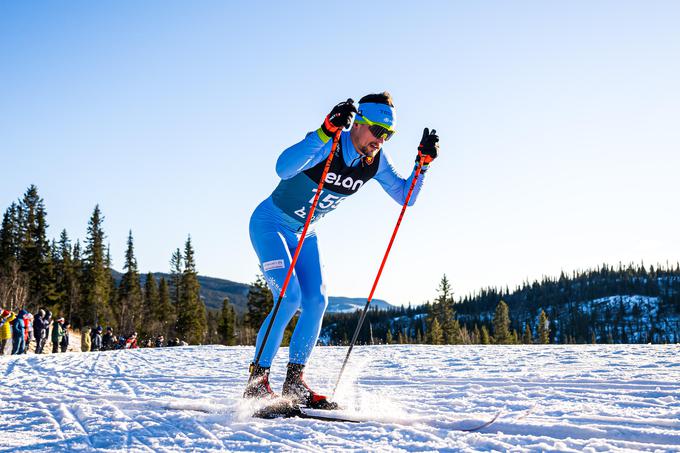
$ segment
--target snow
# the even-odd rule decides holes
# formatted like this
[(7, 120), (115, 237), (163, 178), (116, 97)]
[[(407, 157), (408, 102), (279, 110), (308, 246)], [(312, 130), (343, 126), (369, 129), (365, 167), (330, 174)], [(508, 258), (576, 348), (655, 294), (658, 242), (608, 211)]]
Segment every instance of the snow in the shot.
[[(361, 423), (333, 423), (303, 419), (261, 420), (248, 417), (253, 406), (240, 400), (253, 348), (205, 346), (119, 351), (0, 357), (0, 399), (0, 451), (320, 451), (680, 451), (680, 346), (672, 345), (457, 346), (392, 345), (356, 347), (336, 399), (369, 420)], [(339, 347), (317, 347), (305, 375), (311, 386), (330, 393), (346, 350)], [(272, 370), (273, 387), (280, 389), (288, 350), (282, 348)], [(459, 431), (491, 419), (500, 410), (498, 421), (476, 433)]]

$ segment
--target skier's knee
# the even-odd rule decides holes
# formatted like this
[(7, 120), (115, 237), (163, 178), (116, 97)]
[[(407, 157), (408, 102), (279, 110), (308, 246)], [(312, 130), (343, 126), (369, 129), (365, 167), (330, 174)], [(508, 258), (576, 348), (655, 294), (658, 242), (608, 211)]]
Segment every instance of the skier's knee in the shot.
[(303, 309), (315, 312), (321, 314), (325, 312), (328, 302), (327, 296), (320, 294), (315, 296), (307, 298), (304, 302), (303, 306), (304, 305)]

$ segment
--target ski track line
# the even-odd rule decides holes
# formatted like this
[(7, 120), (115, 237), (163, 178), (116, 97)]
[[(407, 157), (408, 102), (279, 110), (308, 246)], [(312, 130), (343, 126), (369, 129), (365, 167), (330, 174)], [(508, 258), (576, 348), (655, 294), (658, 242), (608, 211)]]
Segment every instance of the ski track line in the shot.
[(210, 438), (220, 445), (221, 450), (228, 450), (228, 448), (225, 444), (223, 440), (218, 437), (214, 434), (202, 424), (196, 420), (193, 420), (194, 426), (196, 426), (200, 432), (202, 432), (205, 436)]
[(93, 362), (91, 366), (89, 371), (90, 375), (95, 375), (97, 372), (99, 363), (102, 357), (102, 353), (100, 352), (96, 352), (96, 357)]
[(6, 369), (4, 376), (7, 378), (12, 375), (16, 366), (16, 362), (20, 359), (16, 358), (13, 360), (9, 360)]
[(310, 452), (317, 452), (318, 449), (313, 448), (294, 440), (282, 438), (268, 432), (260, 428), (255, 425), (251, 425), (251, 429), (256, 432), (250, 432), (250, 434), (259, 439), (264, 439), (269, 441), (273, 444), (279, 444), (291, 447), (296, 450), (302, 450)]
[(90, 448), (94, 448), (91, 437), (90, 436), (90, 432), (86, 429), (81, 420), (73, 410), (72, 412), (66, 404), (61, 404), (60, 409), (74, 421), (77, 427), (81, 430), (85, 437)]
[[(192, 415), (186, 415), (173, 422), (167, 418), (167, 414), (154, 411), (147, 414), (142, 412), (139, 414), (145, 417), (147, 421), (154, 423), (165, 429), (165, 436), (163, 439), (171, 441), (174, 445), (174, 449), (178, 451), (184, 451), (187, 447), (179, 445), (175, 439), (178, 435), (187, 443), (193, 441), (192, 437), (186, 435), (187, 432), (194, 432), (191, 430), (187, 430), (186, 427), (195, 427), (205, 436), (209, 437), (219, 444), (222, 451), (229, 451), (230, 449), (224, 440), (214, 434), (203, 424), (198, 421)], [(152, 437), (154, 433), (150, 429), (145, 427), (142, 421), (135, 419), (124, 410), (128, 407), (115, 407), (122, 413), (132, 422), (140, 426)], [(162, 401), (157, 401), (156, 408), (163, 409)], [(184, 409), (175, 412), (182, 415)], [(156, 448), (166, 449), (166, 447), (153, 447)], [(205, 413), (203, 410), (199, 412)], [(211, 412), (210, 414), (215, 415)]]
[[(366, 445), (356, 441), (354, 441), (347, 437), (341, 437), (344, 436), (350, 436), (365, 435), (365, 430), (360, 430), (354, 423), (344, 422), (331, 422), (332, 426), (327, 422), (310, 419), (300, 419), (300, 422), (310, 422), (312, 433), (319, 433), (322, 429), (324, 438), (329, 437), (339, 440), (338, 444), (345, 448), (346, 448), (348, 443), (360, 449), (365, 449)], [(368, 427), (373, 424), (368, 423), (363, 423), (364, 427)], [(329, 431), (342, 431), (337, 434)], [(343, 431), (340, 427), (346, 428)], [(324, 430), (323, 428), (328, 428)]]
[(493, 424), (485, 432), (508, 435), (523, 436), (542, 436), (557, 440), (566, 441), (570, 439), (577, 439), (585, 441), (596, 439), (604, 440), (608, 442), (615, 441), (629, 442), (634, 440), (643, 445), (656, 444), (669, 446), (680, 444), (680, 436), (671, 434), (640, 432), (615, 426), (606, 426), (602, 427), (593, 425), (585, 426), (574, 425), (565, 420), (561, 420), (559, 424), (549, 425), (543, 424), (533, 425), (526, 423), (518, 425), (500, 421)]
[(53, 413), (48, 406), (44, 403), (39, 403), (38, 412), (42, 414), (50, 421), (52, 426), (57, 429), (58, 437), (60, 438), (60, 442), (67, 440), (67, 438), (64, 432), (60, 423), (55, 417)]
[[(122, 416), (128, 425), (126, 430), (126, 442), (128, 451), (130, 451), (134, 440), (136, 440), (151, 451), (157, 450), (147, 438), (154, 438), (154, 434), (144, 425), (133, 418), (123, 410), (117, 406), (111, 403), (107, 403), (104, 407), (108, 407), (115, 409), (116, 413)], [(144, 431), (148, 435), (145, 437), (141, 437), (133, 435), (132, 425), (139, 431)], [(169, 435), (165, 437), (169, 440)]]

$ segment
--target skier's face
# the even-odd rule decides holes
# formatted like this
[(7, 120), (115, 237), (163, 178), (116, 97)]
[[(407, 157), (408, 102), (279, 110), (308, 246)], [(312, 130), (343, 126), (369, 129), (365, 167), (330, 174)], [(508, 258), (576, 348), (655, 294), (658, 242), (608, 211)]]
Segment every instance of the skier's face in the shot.
[(369, 129), (369, 125), (355, 123), (353, 127), (351, 137), (356, 150), (363, 154), (363, 155), (373, 157), (381, 148), (385, 140), (383, 137), (376, 138)]

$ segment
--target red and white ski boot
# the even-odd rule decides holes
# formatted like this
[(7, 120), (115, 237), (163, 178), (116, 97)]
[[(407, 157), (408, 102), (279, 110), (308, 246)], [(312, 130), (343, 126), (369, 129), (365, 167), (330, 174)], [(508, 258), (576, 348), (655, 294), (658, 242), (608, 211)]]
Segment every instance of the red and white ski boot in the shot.
[(273, 399), (279, 397), (271, 388), (269, 382), (269, 375), (270, 369), (269, 367), (265, 368), (251, 362), (250, 369), (250, 376), (245, 390), (243, 396), (246, 399)]
[(289, 363), (287, 367), (287, 375), (283, 387), (282, 396), (291, 399), (298, 404), (309, 408), (331, 410), (340, 409), (337, 403), (330, 401), (324, 396), (317, 393), (310, 389), (303, 379), (303, 372), (305, 365)]

